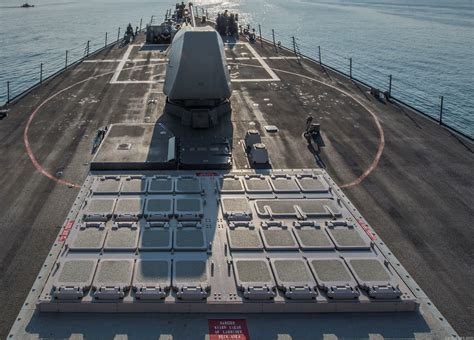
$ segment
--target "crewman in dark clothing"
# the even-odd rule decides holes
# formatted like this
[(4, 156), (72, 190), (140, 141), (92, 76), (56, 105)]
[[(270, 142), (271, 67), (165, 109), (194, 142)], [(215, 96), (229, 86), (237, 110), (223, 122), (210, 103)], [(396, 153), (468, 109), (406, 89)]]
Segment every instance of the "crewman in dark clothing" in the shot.
[(132, 36), (133, 40), (135, 37), (135, 36), (133, 28), (131, 24), (129, 22), (129, 26), (128, 24), (126, 31), (126, 35), (128, 35)]

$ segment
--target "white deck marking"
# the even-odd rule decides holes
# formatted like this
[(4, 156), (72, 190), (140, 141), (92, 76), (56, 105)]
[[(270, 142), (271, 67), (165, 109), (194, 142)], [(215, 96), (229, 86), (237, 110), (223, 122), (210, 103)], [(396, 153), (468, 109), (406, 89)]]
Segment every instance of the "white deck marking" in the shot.
[[(298, 58), (296, 57), (263, 57), (259, 58), (251, 57), (230, 57), (225, 59), (229, 61), (252, 60), (261, 60), (259, 59), (266, 60), (294, 60)], [(123, 60), (119, 59), (93, 59), (91, 60), (85, 60), (84, 63), (109, 63), (120, 62)], [(127, 59), (126, 62), (144, 62), (148, 61), (155, 62), (163, 61), (167, 61), (170, 59), (164, 58), (154, 58), (146, 59), (143, 58), (139, 59)]]
[(107, 63), (120, 62), (120, 60), (114, 59), (95, 59), (91, 60), (85, 60), (82, 62), (87, 63)]
[(117, 67), (115, 72), (110, 82), (112, 84), (116, 82), (123, 68), (129, 57), (134, 46), (135, 45), (130, 45), (127, 50), (124, 54), (118, 66)]
[(249, 43), (248, 45), (247, 43), (247, 47), (249, 50), (253, 55), (259, 62), (267, 73), (269, 74), (273, 81), (280, 81), (280, 79), (276, 74), (262, 58)]
[[(143, 45), (131, 44), (129, 46), (121, 59), (103, 59), (87, 60), (84, 62), (93, 63), (112, 63), (117, 62), (119, 63), (109, 83), (112, 84), (153, 84), (164, 83), (164, 80), (118, 80), (119, 77), (126, 63), (153, 62), (167, 62), (169, 58), (154, 58), (146, 59), (144, 58), (128, 59), (134, 47), (143, 47)], [(264, 60), (275, 60), (296, 59), (296, 57), (287, 57), (283, 56), (275, 57), (261, 57), (249, 43), (243, 42), (238, 43), (232, 44), (228, 43), (224, 45), (245, 45), (251, 54), (251, 57), (229, 57), (225, 60), (232, 61), (240, 61), (257, 60), (263, 69), (269, 74), (270, 78), (259, 78), (255, 79), (249, 78), (231, 79), (231, 82), (239, 83), (244, 82), (265, 82), (280, 81), (280, 79)], [(158, 44), (146, 45), (149, 46), (167, 46), (169, 45)]]
[(125, 80), (121, 81), (116, 81), (112, 84), (155, 84), (164, 83), (164, 80)]

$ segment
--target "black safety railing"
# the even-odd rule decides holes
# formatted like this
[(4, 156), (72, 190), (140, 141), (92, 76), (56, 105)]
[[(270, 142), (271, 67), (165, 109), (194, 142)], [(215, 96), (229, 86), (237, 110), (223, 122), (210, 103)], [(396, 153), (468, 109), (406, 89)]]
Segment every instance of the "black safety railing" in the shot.
[(467, 108), (454, 102), (448, 101), (444, 95), (433, 95), (412, 82), (405, 80), (384, 72), (373, 66), (361, 63), (352, 58), (318, 46), (308, 45), (296, 37), (282, 35), (274, 30), (264, 31), (261, 25), (257, 25), (256, 30), (258, 35), (257, 40), (273, 45), (276, 52), (283, 49), (294, 54), (298, 61), (302, 59), (307, 59), (363, 85), (371, 89), (376, 89), (394, 102), (409, 108), (426, 117), (433, 120), (452, 131), (470, 140), (474, 140), (474, 112), (469, 112)]
[[(32, 70), (21, 74), (21, 79), (19, 78), (6, 81), (5, 87), (0, 86), (0, 103), (4, 102), (4, 107), (17, 101), (35, 88), (47, 81), (59, 75), (68, 69), (82, 62), (87, 58), (96, 54), (122, 41), (125, 30), (118, 27), (116, 33), (106, 32), (103, 37), (94, 40), (90, 40), (66, 50), (62, 53), (58, 53), (57, 57), (48, 60), (39, 64), (37, 70)], [(140, 19), (140, 23), (135, 28), (136, 33), (144, 31), (143, 23), (143, 19)]]

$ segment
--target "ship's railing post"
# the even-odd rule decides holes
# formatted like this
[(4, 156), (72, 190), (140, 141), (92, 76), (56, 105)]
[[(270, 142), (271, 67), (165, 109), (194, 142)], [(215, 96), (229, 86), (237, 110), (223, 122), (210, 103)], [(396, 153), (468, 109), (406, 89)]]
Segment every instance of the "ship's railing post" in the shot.
[(276, 52), (278, 53), (278, 50), (276, 45), (275, 36), (275, 31), (276, 30), (272, 29), (272, 38), (274, 47)]
[(108, 46), (107, 45), (108, 32), (105, 32), (105, 38), (104, 47)]
[(293, 49), (294, 53), (298, 63), (301, 63), (299, 58), (299, 54), (297, 49), (296, 38), (294, 36), (292, 37)]
[(259, 23), (258, 27), (259, 31), (259, 35), (262, 48), (263, 46), (263, 42), (262, 37), (261, 26)]
[(90, 42), (88, 39), (87, 43), (86, 52), (87, 50), (86, 54), (86, 57), (88, 57), (90, 52)]
[(392, 76), (390, 73), (389, 78), (389, 87), (388, 91), (389, 97), (391, 97), (392, 83)]
[(40, 63), (40, 79), (39, 81), (41, 85), (43, 78), (43, 63)]
[(7, 104), (10, 103), (10, 81), (7, 81)]
[(120, 26), (118, 29), (117, 38), (117, 43), (119, 41), (120, 37)]
[(154, 15), (152, 15), (150, 20), (150, 24), (154, 23), (153, 22)]
[(349, 61), (349, 69), (350, 67), (349, 71), (350, 79), (352, 79), (352, 59), (350, 56)]
[(141, 32), (142, 28), (142, 24), (143, 18), (141, 18), (140, 21), (139, 28), (139, 32)]
[(322, 64), (321, 59), (321, 48), (322, 47), (318, 46), (318, 49), (319, 61), (320, 66)]
[(442, 122), (443, 116), (443, 108), (444, 100), (444, 96), (441, 95), (439, 98), (440, 98), (440, 107), (439, 124), (442, 125), (443, 125), (443, 120)]
[(292, 38), (293, 50), (296, 57), (297, 57), (296, 45), (296, 41), (294, 36), (292, 36)]

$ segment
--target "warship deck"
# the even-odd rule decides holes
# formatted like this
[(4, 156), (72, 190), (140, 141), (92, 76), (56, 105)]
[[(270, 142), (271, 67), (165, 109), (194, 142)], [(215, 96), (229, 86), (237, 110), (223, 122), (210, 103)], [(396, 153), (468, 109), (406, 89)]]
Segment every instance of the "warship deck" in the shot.
[[(423, 303), (419, 313), (406, 313), (326, 314), (230, 315), (229, 319), (246, 319), (251, 338), (312, 338), (324, 335), (343, 337), (366, 337), (376, 334), (386, 337), (449, 336), (450, 323), (460, 336), (473, 335), (474, 295), (472, 288), (474, 257), (473, 249), (474, 231), (470, 226), (474, 215), (473, 179), (474, 157), (472, 144), (405, 107), (378, 101), (367, 93), (369, 89), (303, 58), (300, 64), (291, 53), (268, 44), (248, 44), (245, 40), (226, 46), (233, 79), (232, 114), (212, 131), (184, 129), (175, 118), (161, 115), (166, 98), (162, 92), (166, 53), (158, 49), (142, 50), (140, 38), (130, 46), (110, 48), (93, 56), (39, 87), (10, 107), (9, 117), (0, 121), (2, 175), (0, 179), (2, 209), (0, 213), (0, 298), (2, 302), (0, 338), (5, 338), (13, 324), (12, 336), (23, 336), (17, 330), (41, 337), (69, 337), (80, 333), (87, 337), (111, 337), (120, 333), (139, 338), (152, 337), (148, 330), (138, 326), (144, 324), (171, 338), (205, 337), (209, 332), (207, 320), (227, 316), (211, 314), (145, 315), (133, 319), (128, 315), (86, 314), (37, 314), (34, 300), (24, 302), (34, 283), (44, 281), (42, 267), (87, 176), (92, 159), (91, 144), (98, 128), (115, 123), (161, 123), (178, 136), (194, 136), (205, 139), (219, 134), (233, 138), (233, 170), (245, 170), (250, 167), (241, 143), (248, 128), (259, 130), (267, 147), (272, 169), (306, 169), (324, 167), (376, 232), (378, 241), (384, 243), (408, 272), (406, 280), (414, 279), (420, 288), (413, 292)], [(302, 136), (309, 113), (321, 123), (322, 135), (326, 145), (318, 156)], [(35, 314), (34, 321), (14, 320), (21, 308), (26, 315)], [(275, 125), (279, 131), (271, 133), (265, 130), (266, 125)], [(435, 304), (442, 316), (429, 307)], [(44, 325), (55, 325), (47, 333)], [(311, 334), (306, 328), (311, 323)]]

